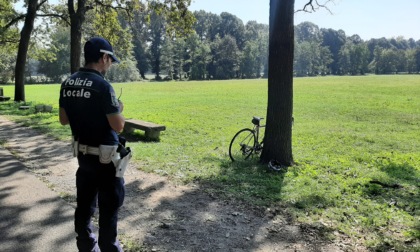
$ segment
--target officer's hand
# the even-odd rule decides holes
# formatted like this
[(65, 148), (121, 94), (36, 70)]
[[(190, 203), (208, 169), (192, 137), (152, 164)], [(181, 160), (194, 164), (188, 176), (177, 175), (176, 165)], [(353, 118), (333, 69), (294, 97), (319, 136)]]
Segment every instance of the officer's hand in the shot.
[(122, 113), (124, 108), (124, 105), (122, 101), (120, 100), (118, 100), (120, 109), (120, 113)]

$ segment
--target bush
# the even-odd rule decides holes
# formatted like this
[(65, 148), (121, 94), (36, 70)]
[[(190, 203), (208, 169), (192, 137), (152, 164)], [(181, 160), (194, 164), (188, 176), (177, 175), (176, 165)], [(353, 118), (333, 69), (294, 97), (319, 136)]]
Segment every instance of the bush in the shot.
[(110, 81), (115, 82), (128, 82), (137, 81), (141, 79), (141, 77), (139, 72), (136, 66), (136, 62), (132, 60), (127, 60), (117, 64), (113, 65), (110, 70), (107, 74), (107, 77)]

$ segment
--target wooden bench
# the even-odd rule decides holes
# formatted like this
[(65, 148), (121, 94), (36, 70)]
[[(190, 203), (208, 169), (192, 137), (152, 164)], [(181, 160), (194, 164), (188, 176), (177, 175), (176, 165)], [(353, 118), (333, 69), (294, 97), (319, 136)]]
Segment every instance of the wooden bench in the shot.
[(0, 101), (6, 101), (10, 100), (11, 97), (0, 96)]
[(8, 97), (4, 96), (3, 88), (0, 87), (0, 101), (6, 101), (10, 100), (10, 97)]
[(135, 128), (136, 129), (137, 129), (145, 131), (145, 134), (146, 138), (157, 140), (159, 138), (160, 132), (166, 130), (166, 126), (140, 120), (130, 119), (125, 120), (124, 132), (129, 133), (133, 133)]

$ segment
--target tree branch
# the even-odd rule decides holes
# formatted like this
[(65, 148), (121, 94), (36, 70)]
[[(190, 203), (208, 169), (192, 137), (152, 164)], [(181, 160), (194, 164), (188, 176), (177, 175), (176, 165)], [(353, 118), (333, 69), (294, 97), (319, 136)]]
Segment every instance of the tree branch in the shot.
[(68, 8), (68, 9), (70, 16), (75, 14), (74, 3), (74, 1), (72, 0), (68, 0), (67, 4)]
[(7, 39), (5, 38), (0, 40), (0, 45), (6, 44), (9, 43), (13, 43), (11, 44), (15, 43), (18, 43), (19, 41), (19, 39)]
[(24, 14), (20, 14), (22, 15), (17, 16), (14, 18), (2, 28), (2, 30), (6, 30), (11, 27), (11, 26), (15, 24), (26, 17), (26, 15)]
[(66, 15), (52, 14), (37, 14), (37, 17), (47, 17), (58, 18), (62, 20), (67, 24), (70, 26), (71, 24)]
[(40, 7), (46, 2), (48, 1), (46, 0), (44, 0), (40, 2), (37, 6), (37, 10), (39, 10)]
[[(124, 7), (120, 5), (122, 4), (118, 3), (118, 6), (114, 6), (109, 4), (106, 4), (102, 2), (99, 0), (95, 0), (95, 2), (96, 4), (102, 6), (100, 7), (108, 8), (116, 10), (122, 10), (126, 12), (128, 16), (129, 19), (133, 18), (132, 17), (132, 11), (129, 6), (125, 5), (127, 6)], [(93, 7), (92, 8), (93, 10)]]
[(327, 7), (327, 5), (329, 2), (333, 2), (333, 0), (326, 0), (324, 4), (320, 4), (318, 0), (308, 0), (310, 1), (306, 3), (302, 9), (299, 9), (295, 11), (295, 13), (300, 12), (304, 12), (311, 13), (315, 12), (321, 8), (323, 8), (327, 10), (330, 14), (333, 14), (331, 10)]
[(124, 7), (120, 5), (116, 6), (114, 6), (107, 4), (100, 2), (102, 1), (95, 0), (95, 2), (96, 4), (106, 8), (110, 8), (115, 10), (122, 9), (120, 10), (124, 10), (126, 11), (130, 9), (128, 7)]

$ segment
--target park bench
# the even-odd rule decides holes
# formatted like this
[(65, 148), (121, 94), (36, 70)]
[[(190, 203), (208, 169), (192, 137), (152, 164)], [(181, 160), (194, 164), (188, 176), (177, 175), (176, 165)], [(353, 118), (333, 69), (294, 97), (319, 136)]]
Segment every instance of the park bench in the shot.
[(10, 97), (8, 97), (4, 96), (3, 89), (4, 88), (0, 88), (0, 101), (6, 101), (10, 100)]
[(125, 120), (124, 132), (129, 133), (133, 133), (135, 128), (136, 129), (137, 129), (145, 131), (145, 137), (151, 139), (155, 140), (159, 139), (160, 131), (162, 131), (166, 130), (166, 126), (140, 120), (130, 119)]

